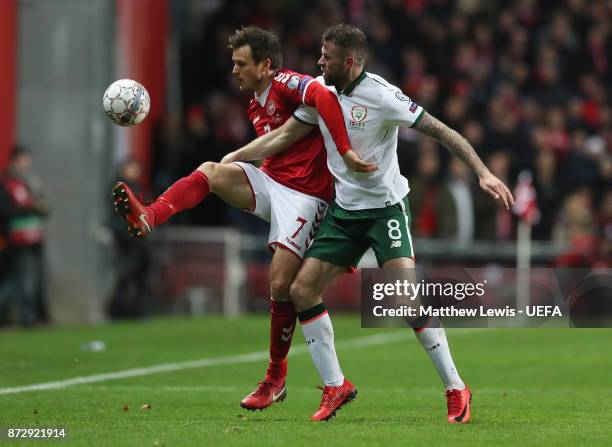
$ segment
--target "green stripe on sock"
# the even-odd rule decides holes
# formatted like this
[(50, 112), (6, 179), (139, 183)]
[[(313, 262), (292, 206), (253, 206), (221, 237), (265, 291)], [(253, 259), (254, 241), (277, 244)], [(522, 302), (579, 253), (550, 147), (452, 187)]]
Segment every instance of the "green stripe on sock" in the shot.
[(324, 313), (326, 309), (323, 303), (320, 303), (313, 307), (304, 311), (298, 313), (298, 318), (301, 323), (307, 321), (320, 315)]

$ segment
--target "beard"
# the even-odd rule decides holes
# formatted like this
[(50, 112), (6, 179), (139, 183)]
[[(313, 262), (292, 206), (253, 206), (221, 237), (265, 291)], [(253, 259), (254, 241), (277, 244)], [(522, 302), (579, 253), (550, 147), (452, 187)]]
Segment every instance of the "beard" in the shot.
[(339, 70), (335, 72), (324, 72), (323, 75), (326, 85), (334, 86), (335, 87), (340, 88), (345, 81), (348, 77), (349, 68), (343, 70)]
[(343, 78), (342, 73), (324, 73), (323, 75), (326, 85), (335, 86), (340, 86), (338, 85), (342, 83)]

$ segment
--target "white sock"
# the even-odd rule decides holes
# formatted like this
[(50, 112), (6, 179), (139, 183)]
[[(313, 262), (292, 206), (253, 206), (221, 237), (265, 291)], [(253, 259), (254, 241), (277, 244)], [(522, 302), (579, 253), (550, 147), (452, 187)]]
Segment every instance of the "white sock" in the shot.
[(331, 321), (327, 312), (326, 312), (312, 320), (301, 324), (302, 330), (314, 363), (325, 386), (341, 386), (344, 382), (344, 377), (340, 368), (334, 344), (334, 333)]
[(465, 386), (457, 371), (451, 355), (444, 328), (426, 328), (418, 332), (414, 331), (417, 338), (432, 361), (444, 385), (446, 390), (454, 389), (463, 390)]

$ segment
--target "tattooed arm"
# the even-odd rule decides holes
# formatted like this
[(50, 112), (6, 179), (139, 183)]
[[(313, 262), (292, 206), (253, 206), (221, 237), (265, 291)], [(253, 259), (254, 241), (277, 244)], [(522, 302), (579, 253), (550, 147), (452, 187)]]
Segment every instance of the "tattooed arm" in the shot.
[(515, 203), (511, 193), (505, 184), (491, 173), (468, 141), (457, 132), (446, 125), (428, 113), (423, 110), (423, 116), (413, 128), (435, 139), (472, 169), (478, 177), (481, 188), (495, 199), (499, 199), (504, 203), (507, 208)]
[(427, 135), (432, 137), (438, 141), (451, 152), (465, 163), (479, 176), (489, 170), (476, 153), (474, 149), (466, 139), (457, 132), (446, 125), (428, 113), (424, 111), (424, 115), (414, 128)]

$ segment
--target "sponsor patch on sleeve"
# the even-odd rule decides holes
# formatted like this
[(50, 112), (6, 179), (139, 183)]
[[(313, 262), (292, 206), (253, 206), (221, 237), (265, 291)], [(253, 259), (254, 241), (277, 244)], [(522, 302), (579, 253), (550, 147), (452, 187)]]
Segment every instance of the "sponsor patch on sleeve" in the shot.
[(298, 87), (300, 80), (299, 76), (293, 74), (287, 83), (287, 87), (289, 90), (293, 90), (297, 87)]
[(301, 95), (303, 94), (306, 86), (313, 78), (309, 76), (303, 76), (301, 80), (299, 82), (297, 88), (297, 92)]

